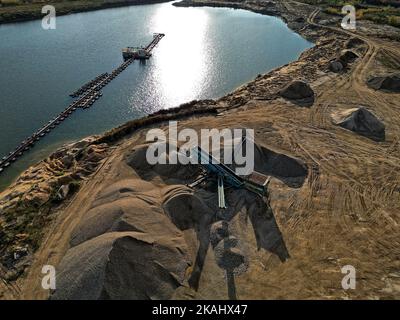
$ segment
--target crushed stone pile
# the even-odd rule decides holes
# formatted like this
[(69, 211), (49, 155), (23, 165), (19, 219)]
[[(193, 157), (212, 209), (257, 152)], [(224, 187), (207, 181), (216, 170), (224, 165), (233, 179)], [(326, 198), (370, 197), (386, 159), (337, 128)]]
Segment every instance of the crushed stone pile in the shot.
[(295, 100), (311, 98), (315, 97), (314, 96), (314, 92), (308, 83), (298, 80), (296, 80), (291, 82), (285, 87), (280, 91), (280, 95), (286, 99)]
[(376, 90), (383, 90), (391, 92), (399, 93), (400, 91), (400, 74), (395, 75), (378, 76), (370, 78), (367, 82), (368, 86)]
[(343, 111), (335, 112), (331, 115), (334, 123), (344, 128), (352, 131), (375, 140), (385, 140), (385, 127), (384, 123), (380, 120), (371, 112), (364, 107), (360, 107), (358, 108), (354, 108)]

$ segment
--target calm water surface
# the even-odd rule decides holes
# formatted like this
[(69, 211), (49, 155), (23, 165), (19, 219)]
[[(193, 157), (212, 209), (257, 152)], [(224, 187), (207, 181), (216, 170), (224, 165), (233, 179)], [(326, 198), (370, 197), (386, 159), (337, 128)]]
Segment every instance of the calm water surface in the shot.
[(42, 30), (40, 20), (0, 26), (0, 157), (14, 149), (18, 143), (26, 138), (61, 111), (72, 101), (68, 94), (99, 74), (110, 71), (122, 62), (121, 48), (128, 46), (144, 45), (151, 41), (153, 32), (161, 32), (166, 34), (153, 52), (153, 57), (144, 64), (137, 62), (131, 65), (103, 90), (104, 95), (90, 109), (77, 111), (8, 169), (0, 175), (0, 189), (10, 183), (20, 172), (49, 154), (62, 144), (90, 135), (101, 133), (125, 122), (163, 108), (169, 108), (194, 99), (218, 98), (262, 73), (294, 60), (312, 44), (293, 32), (279, 18), (264, 16), (246, 11), (221, 8), (179, 8), (166, 3), (162, 4), (125, 7), (57, 17), (57, 30)]

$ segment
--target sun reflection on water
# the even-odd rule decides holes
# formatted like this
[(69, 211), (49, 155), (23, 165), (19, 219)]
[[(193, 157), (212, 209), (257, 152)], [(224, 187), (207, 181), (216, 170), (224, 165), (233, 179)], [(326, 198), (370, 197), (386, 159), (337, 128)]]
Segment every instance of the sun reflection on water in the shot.
[(164, 102), (167, 107), (175, 106), (185, 101), (197, 98), (200, 95), (202, 86), (207, 82), (207, 75), (209, 66), (206, 60), (208, 47), (206, 39), (209, 26), (209, 18), (207, 12), (198, 10), (180, 10), (171, 6), (161, 6), (156, 12), (152, 19), (151, 26), (154, 32), (162, 32), (167, 34), (159, 44), (157, 51), (153, 58), (156, 66), (155, 81), (158, 85), (159, 94), (163, 97)]

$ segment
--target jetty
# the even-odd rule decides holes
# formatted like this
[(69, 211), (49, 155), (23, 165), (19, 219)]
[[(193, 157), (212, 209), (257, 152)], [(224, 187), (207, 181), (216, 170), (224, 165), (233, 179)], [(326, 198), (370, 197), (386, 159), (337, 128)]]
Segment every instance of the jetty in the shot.
[(94, 79), (90, 81), (82, 86), (77, 90), (69, 95), (71, 96), (69, 97), (77, 97), (79, 96), (86, 91), (91, 88), (98, 84), (102, 80), (108, 76), (108, 73), (103, 73)]
[(151, 56), (151, 52), (158, 43), (165, 35), (166, 34), (161, 33), (157, 33), (153, 35), (153, 40), (145, 47), (128, 47), (123, 49), (122, 52), (123, 58), (126, 60), (132, 58), (142, 60), (149, 59)]
[[(135, 52), (127, 58), (124, 57), (124, 62), (110, 73), (104, 73), (96, 77), (82, 86), (71, 94), (70, 96), (77, 99), (68, 105), (66, 109), (49, 121), (39, 129), (26, 139), (21, 142), (14, 150), (0, 159), (0, 174), (26, 152), (32, 148), (36, 142), (43, 138), (64, 121), (74, 112), (79, 108), (86, 109), (92, 106), (103, 94), (100, 90), (111, 82), (116, 77), (132, 63), (136, 60), (140, 60), (144, 58), (137, 52)], [(151, 57), (151, 52), (157, 44), (165, 35), (161, 33), (155, 33), (151, 42), (145, 47), (140, 49), (146, 51), (146, 56)]]

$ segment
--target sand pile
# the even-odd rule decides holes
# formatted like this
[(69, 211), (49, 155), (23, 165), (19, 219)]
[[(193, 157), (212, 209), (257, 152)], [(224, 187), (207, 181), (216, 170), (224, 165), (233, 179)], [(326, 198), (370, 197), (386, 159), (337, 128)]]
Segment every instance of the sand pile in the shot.
[(182, 251), (183, 247), (179, 247), (179, 240), (175, 238), (170, 240), (166, 238), (157, 240), (146, 234), (135, 232), (115, 232), (104, 234), (70, 249), (58, 267), (57, 290), (52, 294), (51, 299), (169, 299), (176, 288), (182, 284), (188, 263)]
[[(215, 264), (226, 271), (226, 275), (229, 279), (246, 271), (249, 263), (246, 249), (248, 244), (241, 240), (234, 228), (230, 231), (230, 224), (240, 212), (245, 211), (254, 231), (256, 248), (266, 250), (277, 255), (281, 261), (285, 261), (289, 255), (268, 202), (260, 197), (243, 189), (226, 191), (227, 208), (224, 212), (224, 220), (217, 221), (217, 196), (211, 180), (203, 186), (192, 189), (185, 185), (186, 180), (193, 181), (193, 170), (187, 165), (148, 164), (146, 157), (147, 145), (140, 145), (129, 151), (122, 160), (124, 167), (128, 164), (133, 175), (129, 178), (123, 178), (98, 190), (90, 205), (71, 234), (70, 246), (57, 268), (58, 272), (57, 289), (52, 295), (51, 299), (164, 299), (171, 298), (179, 287), (188, 285), (193, 289), (198, 288), (204, 262), (210, 243), (214, 252)], [(255, 169), (282, 179), (285, 183), (301, 185), (307, 175), (307, 169), (301, 161), (255, 144)], [(198, 173), (198, 165), (194, 171)]]
[(333, 113), (332, 118), (334, 123), (344, 128), (355, 132), (359, 134), (370, 138), (376, 140), (385, 140), (385, 126), (373, 113), (369, 111), (364, 107), (359, 107)]
[(199, 227), (197, 226), (209, 223), (214, 215), (214, 212), (201, 197), (194, 194), (193, 191), (185, 186), (173, 186), (165, 192), (162, 206), (166, 215), (170, 218), (173, 224), (180, 230), (185, 230)]
[(171, 164), (170, 157), (175, 152), (169, 152), (169, 150), (176, 150), (176, 146), (168, 143), (167, 144), (166, 152), (161, 154), (161, 157), (165, 155), (165, 161), (168, 165), (157, 163), (152, 165), (147, 161), (146, 156), (147, 150), (150, 144), (145, 144), (137, 146), (127, 157), (126, 161), (128, 165), (132, 167), (142, 179), (151, 180), (156, 177), (161, 178), (165, 183), (172, 184), (178, 182), (185, 181), (188, 183), (195, 178), (197, 170), (194, 170), (193, 166), (189, 165), (183, 165), (177, 161), (177, 164)]
[(344, 66), (347, 66), (347, 64), (354, 62), (359, 56), (354, 52), (350, 50), (343, 50), (340, 55), (338, 59)]
[(38, 246), (47, 227), (55, 216), (51, 214), (51, 208), (57, 206), (77, 191), (82, 181), (87, 179), (98, 167), (102, 161), (110, 152), (107, 144), (96, 144), (96, 137), (89, 137), (82, 140), (62, 147), (41, 162), (25, 171), (9, 188), (0, 193), (0, 242), (0, 263), (10, 269), (6, 278), (15, 279), (20, 276), (31, 262), (31, 255)]
[(394, 75), (378, 76), (370, 78), (367, 82), (368, 86), (376, 90), (383, 90), (391, 92), (400, 92), (400, 74), (396, 75)]
[(330, 61), (329, 66), (329, 70), (331, 70), (331, 71), (336, 73), (342, 71), (344, 68), (344, 66), (342, 62), (338, 60), (332, 60), (334, 61)]
[[(224, 210), (224, 219), (215, 222), (210, 225), (210, 242), (213, 248), (220, 246), (221, 241), (232, 236), (239, 238), (236, 230), (231, 225), (238, 215), (243, 214), (246, 216), (246, 223), (239, 228), (247, 228), (247, 221), (250, 221), (255, 237), (257, 249), (263, 249), (278, 256), (281, 261), (285, 261), (289, 256), (288, 252), (268, 200), (255, 194), (242, 189), (229, 191), (226, 195), (227, 200), (229, 203), (228, 208)], [(246, 251), (243, 247), (249, 243), (243, 243), (243, 246), (240, 246), (242, 255), (246, 256)]]
[(290, 100), (294, 100), (309, 99), (314, 97), (314, 92), (310, 86), (306, 82), (298, 80), (295, 80), (290, 83), (284, 88), (280, 91), (280, 95), (285, 98)]
[(73, 232), (71, 236), (71, 245), (74, 246), (100, 235), (108, 232), (125, 231), (133, 231), (151, 234), (161, 237), (166, 234), (179, 236), (179, 233), (169, 219), (164, 215), (156, 198), (158, 194), (152, 195), (151, 192), (145, 192), (147, 183), (143, 182), (144, 189), (140, 192), (128, 191), (130, 186), (134, 185), (136, 181), (132, 180), (123, 180), (105, 190), (93, 203), (92, 208), (87, 211), (83, 219)]
[[(353, 62), (358, 58), (357, 54), (350, 50), (343, 50), (338, 57), (330, 61), (329, 60), (328, 69), (334, 73), (338, 73), (344, 70), (348, 65), (348, 64)], [(354, 40), (347, 43), (352, 46), (354, 41), (354, 45), (354, 46), (358, 45), (358, 40), (357, 42), (355, 38)]]
[(354, 48), (359, 46), (365, 43), (364, 42), (364, 41), (359, 38), (355, 38), (353, 37), (346, 41), (345, 46), (348, 49)]
[(254, 152), (255, 170), (267, 175), (275, 177), (281, 180), (292, 187), (300, 187), (304, 182), (308, 174), (307, 166), (301, 160), (256, 144)]
[(155, 186), (148, 182), (135, 179), (125, 179), (105, 188), (97, 195), (90, 208), (83, 216), (81, 221), (72, 233), (70, 242), (71, 246), (58, 267), (57, 289), (51, 298), (56, 299), (165, 299), (170, 298), (176, 288), (182, 285), (186, 269), (189, 265), (186, 243), (181, 232), (161, 209), (159, 191)]
[[(222, 150), (221, 155), (221, 159), (224, 159), (224, 152), (228, 152), (232, 154), (232, 158), (234, 159), (235, 153), (240, 152), (244, 155), (247, 143), (254, 143), (254, 170), (268, 176), (272, 176), (284, 182), (292, 187), (300, 187), (308, 175), (308, 171), (307, 167), (303, 161), (290, 155), (286, 155), (285, 153), (256, 143), (250, 138), (242, 142), (241, 139), (233, 139), (232, 142), (233, 147), (227, 151), (223, 149), (223, 144), (220, 146)], [(234, 169), (241, 167), (233, 163), (230, 167)]]

